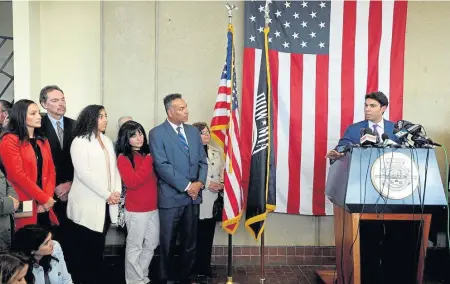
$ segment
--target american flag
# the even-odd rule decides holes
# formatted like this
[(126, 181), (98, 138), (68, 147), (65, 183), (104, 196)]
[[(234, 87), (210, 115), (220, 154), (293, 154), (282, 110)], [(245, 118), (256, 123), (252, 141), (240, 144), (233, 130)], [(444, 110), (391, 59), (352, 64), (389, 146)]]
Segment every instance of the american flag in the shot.
[[(324, 195), (325, 183), (328, 168), (325, 156), (328, 149), (333, 149), (348, 125), (364, 119), (364, 97), (366, 93), (379, 90), (384, 92), (390, 100), (389, 108), (384, 115), (385, 119), (398, 120), (402, 117), (405, 32), (406, 28), (407, 1), (375, 1), (269, 1), (270, 14), (269, 57), (271, 71), (276, 169), (276, 212), (311, 215), (332, 215), (332, 205)], [(245, 43), (243, 68), (242, 133), (252, 133), (252, 120), (264, 41), (264, 11), (265, 1), (245, 1)], [(243, 181), (244, 187), (248, 184), (252, 137), (243, 135), (241, 146), (243, 165)]]
[(239, 225), (240, 219), (242, 215), (243, 201), (242, 182), (242, 165), (240, 151), (240, 139), (239, 116), (236, 82), (234, 42), (234, 29), (231, 23), (228, 27), (227, 39), (228, 37), (226, 61), (222, 73), (211, 126), (211, 131), (212, 137), (216, 142), (224, 150), (226, 165), (224, 175), (224, 204), (222, 217), (223, 221), (222, 228), (232, 235)]

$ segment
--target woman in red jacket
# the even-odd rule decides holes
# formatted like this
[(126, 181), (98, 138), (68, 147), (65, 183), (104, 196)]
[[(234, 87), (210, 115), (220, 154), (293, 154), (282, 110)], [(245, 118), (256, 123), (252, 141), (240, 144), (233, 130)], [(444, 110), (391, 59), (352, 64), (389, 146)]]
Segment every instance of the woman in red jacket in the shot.
[(154, 254), (154, 249), (159, 245), (159, 214), (157, 208), (157, 190), (156, 177), (153, 170), (152, 159), (143, 127), (138, 123), (134, 121), (128, 121), (120, 127), (116, 144), (116, 150), (118, 167), (121, 177), (126, 188), (125, 201), (125, 221), (128, 233), (126, 242), (125, 269), (125, 278), (127, 283), (150, 283), (148, 276), (150, 263)]
[(18, 218), (15, 220), (16, 230), (28, 224), (38, 224), (48, 228), (59, 223), (52, 209), (55, 202), (53, 198), (56, 176), (50, 148), (48, 140), (43, 136), (39, 128), (41, 127), (41, 118), (38, 106), (33, 101), (24, 99), (15, 103), (11, 111), (8, 124), (2, 136), (0, 146), (0, 157), (6, 171), (6, 177), (16, 191), (20, 201), (33, 200), (33, 216), (24, 218)]

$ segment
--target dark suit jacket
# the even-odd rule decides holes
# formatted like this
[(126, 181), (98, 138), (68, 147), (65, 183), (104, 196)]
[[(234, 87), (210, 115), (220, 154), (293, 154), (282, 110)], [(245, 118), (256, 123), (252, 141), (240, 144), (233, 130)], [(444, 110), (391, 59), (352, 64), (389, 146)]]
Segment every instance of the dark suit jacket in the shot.
[(50, 144), (51, 150), (56, 172), (56, 185), (69, 181), (73, 180), (74, 171), (70, 153), (70, 149), (73, 138), (72, 132), (75, 125), (75, 121), (69, 118), (64, 117), (64, 139), (63, 144), (64, 144), (62, 149), (56, 132), (50, 120), (47, 115), (42, 118), (42, 129), (48, 140)]
[(185, 190), (190, 182), (200, 181), (206, 183), (207, 170), (208, 166), (205, 152), (198, 129), (190, 125), (184, 124), (184, 129), (189, 147), (189, 151), (185, 149), (183, 145), (170, 123), (166, 120), (165, 122), (151, 130), (149, 134), (149, 139), (150, 149), (154, 163), (154, 168), (158, 178), (158, 206), (161, 208), (171, 208), (187, 206), (192, 203), (197, 204), (201, 204), (201, 190), (198, 197), (194, 202)]
[[(360, 143), (361, 133), (361, 129), (369, 128), (368, 127), (369, 124), (367, 120), (365, 120), (353, 124), (347, 127), (343, 137), (339, 140), (337, 147), (341, 146), (345, 146), (351, 144), (358, 144)], [(390, 140), (392, 140), (397, 143), (401, 143), (400, 142), (397, 137), (393, 134), (394, 127), (394, 123), (393, 122), (388, 120), (384, 120), (384, 132), (388, 135)]]

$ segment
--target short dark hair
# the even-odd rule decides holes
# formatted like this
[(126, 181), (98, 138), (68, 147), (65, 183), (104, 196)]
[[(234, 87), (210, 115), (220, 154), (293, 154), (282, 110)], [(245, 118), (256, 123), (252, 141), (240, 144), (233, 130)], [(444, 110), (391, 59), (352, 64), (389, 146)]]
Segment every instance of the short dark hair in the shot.
[(52, 91), (57, 90), (64, 94), (64, 93), (61, 88), (60, 88), (56, 85), (47, 85), (49, 86), (45, 86), (40, 92), (39, 101), (42, 106), (42, 103), (46, 102), (48, 98), (48, 96), (47, 94)]
[(365, 99), (372, 99), (377, 101), (380, 103), (381, 107), (386, 106), (390, 105), (389, 104), (388, 98), (386, 96), (383, 92), (377, 91), (379, 92), (374, 92), (367, 94), (366, 93)]
[(174, 94), (170, 94), (165, 97), (164, 98), (163, 100), (166, 112), (167, 114), (168, 112), (168, 110), (171, 106), (172, 101), (176, 100), (177, 99), (181, 99), (182, 97), (182, 95), (178, 93), (172, 93)]
[(75, 128), (73, 131), (73, 137), (87, 138), (90, 142), (91, 134), (97, 135), (98, 124), (98, 120), (100, 112), (105, 109), (103, 105), (88, 105), (81, 111), (75, 124)]
[(13, 104), (11, 102), (1, 99), (0, 100), (0, 105), (1, 105), (3, 110), (7, 112), (9, 112), (12, 108)]
[(196, 122), (192, 124), (195, 127), (199, 130), (200, 133), (203, 129), (207, 128), (209, 132), (209, 128), (207, 124), (208, 123), (202, 122)]
[[(13, 106), (10, 113), (9, 120), (5, 130), (2, 134), (2, 137), (7, 134), (10, 133), (18, 136), (19, 140), (22, 142), (29, 140), (28, 129), (26, 123), (27, 113), (28, 109), (31, 104), (36, 104), (33, 100), (23, 99), (16, 102)], [(36, 139), (43, 141), (45, 138), (44, 134), (41, 130), (41, 128), (34, 128), (34, 135)]]

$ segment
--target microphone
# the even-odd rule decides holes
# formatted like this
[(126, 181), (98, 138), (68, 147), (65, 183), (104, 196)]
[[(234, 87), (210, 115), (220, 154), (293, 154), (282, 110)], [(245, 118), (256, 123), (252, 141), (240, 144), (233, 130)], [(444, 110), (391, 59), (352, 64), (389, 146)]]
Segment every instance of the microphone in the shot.
[(417, 131), (419, 130), (420, 131), (421, 126), (410, 122), (405, 120), (400, 120), (395, 124), (394, 129), (394, 133), (396, 137), (400, 140), (404, 140), (403, 141), (407, 139), (408, 134), (412, 134)]
[(412, 125), (412, 123), (406, 120), (399, 120), (394, 126), (394, 128), (401, 129), (402, 129), (409, 126), (410, 125)]
[(421, 146), (435, 146), (442, 147), (442, 145), (433, 141), (428, 137), (421, 132), (422, 131), (416, 131), (413, 133), (411, 133), (412, 135), (411, 139), (416, 145)]
[(375, 135), (373, 135), (373, 131), (369, 128), (364, 128), (366, 129), (362, 129), (361, 131), (363, 135), (361, 136), (360, 141), (361, 146), (373, 146), (377, 143), (377, 139)]
[(337, 152), (345, 154), (345, 153), (349, 152), (354, 148), (359, 148), (360, 146), (361, 145), (357, 144), (350, 143), (344, 146), (337, 146), (336, 149)]
[(394, 141), (390, 139), (389, 138), (388, 134), (384, 133), (382, 135), (382, 139), (383, 141), (382, 146), (383, 148), (392, 147), (397, 148), (401, 148), (401, 145), (400, 145)]
[(400, 140), (403, 140), (407, 138), (407, 136), (409, 133), (406, 129), (394, 128), (394, 131), (393, 132), (396, 137)]
[(441, 145), (432, 141), (432, 140), (422, 133), (422, 129), (423, 127), (419, 124), (414, 124), (408, 121), (404, 120), (399, 120), (394, 127), (399, 129), (397, 132), (394, 128), (394, 133), (399, 140), (406, 140), (408, 134), (411, 134), (411, 140), (413, 140), (415, 144), (419, 146), (430, 145), (441, 147)]

